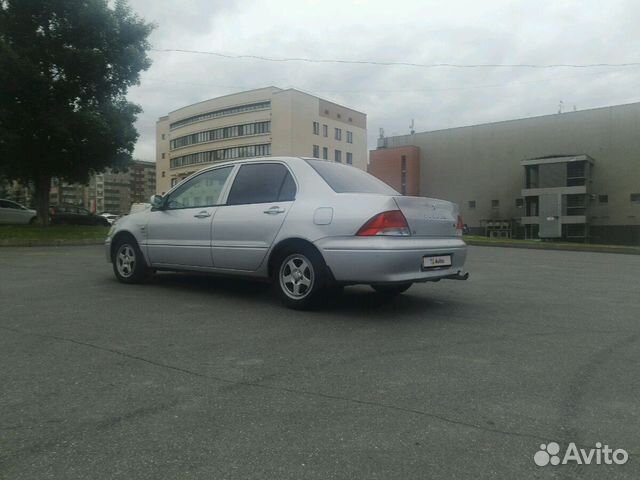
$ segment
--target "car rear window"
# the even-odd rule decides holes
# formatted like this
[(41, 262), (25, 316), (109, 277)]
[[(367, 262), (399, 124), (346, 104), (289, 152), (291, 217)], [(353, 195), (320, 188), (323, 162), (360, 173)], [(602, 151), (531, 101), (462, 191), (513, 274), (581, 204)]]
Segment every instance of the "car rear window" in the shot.
[(321, 160), (311, 160), (306, 160), (309, 164), (324, 180), (336, 193), (364, 193), (390, 195), (399, 195), (399, 193), (385, 183), (371, 175), (354, 167), (343, 165)]

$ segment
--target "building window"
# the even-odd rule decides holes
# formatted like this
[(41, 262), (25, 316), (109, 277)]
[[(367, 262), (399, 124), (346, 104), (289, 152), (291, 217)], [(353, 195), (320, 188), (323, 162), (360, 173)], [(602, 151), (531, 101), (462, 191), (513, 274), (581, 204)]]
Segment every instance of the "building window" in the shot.
[(231, 138), (255, 135), (266, 134), (270, 132), (270, 121), (264, 121), (218, 128), (210, 130), (187, 135), (171, 140), (170, 145), (171, 150), (188, 146)]
[(529, 189), (538, 188), (539, 182), (539, 172), (538, 165), (530, 165), (525, 167), (526, 179), (526, 188)]
[(161, 136), (162, 140), (165, 140), (165, 134), (162, 134)]
[(323, 154), (322, 158), (326, 160), (328, 159), (328, 149), (327, 147), (323, 147)]
[(499, 206), (499, 200), (492, 200), (491, 203), (491, 207), (494, 208), (498, 208)]
[(346, 131), (346, 139), (347, 143), (353, 144), (353, 132), (349, 131)]
[(630, 194), (630, 202), (634, 205), (640, 205), (640, 193), (634, 193)]
[(347, 152), (346, 155), (346, 164), (351, 165), (353, 164), (353, 157), (351, 152)]
[(585, 185), (586, 177), (586, 161), (579, 161), (577, 162), (571, 162), (567, 163), (567, 186), (581, 186)]
[(476, 201), (474, 200), (470, 201), (468, 201), (468, 208), (471, 209), (475, 209), (476, 207)]
[(313, 125), (313, 134), (315, 135), (319, 135), (320, 127), (320, 126), (319, 122), (315, 122), (314, 120)]
[(165, 171), (162, 171), (161, 174), (162, 178), (165, 178)]
[(260, 144), (258, 145), (251, 145), (239, 147), (233, 147), (207, 151), (176, 157), (170, 160), (170, 168), (175, 168), (206, 163), (210, 163), (218, 161), (265, 156), (271, 155), (271, 144)]
[(223, 116), (232, 115), (258, 110), (271, 109), (271, 101), (264, 101), (255, 103), (242, 105), (209, 112), (179, 120), (170, 124), (170, 129), (178, 128), (189, 124), (207, 120)]
[(320, 147), (317, 145), (313, 145), (313, 157), (315, 158), (319, 158), (320, 154), (319, 156)]
[(583, 194), (571, 194), (566, 196), (565, 200), (566, 202), (566, 215), (573, 216), (580, 216), (585, 215), (586, 211), (586, 196)]
[(177, 178), (171, 178), (171, 187), (175, 186), (177, 183)]
[(327, 138), (328, 136), (328, 125), (324, 124), (323, 125), (323, 137)]
[(518, 208), (522, 208), (524, 205), (524, 199), (520, 198), (517, 198), (515, 201), (515, 206)]
[(337, 118), (340, 119), (341, 118), (341, 114), (339, 113), (337, 113)]
[(339, 128), (335, 128), (335, 140), (342, 140), (342, 130)]
[(599, 195), (598, 197), (599, 203), (603, 204), (607, 204), (608, 202), (608, 195)]
[(342, 161), (342, 152), (339, 150), (335, 150), (335, 162), (341, 163)]

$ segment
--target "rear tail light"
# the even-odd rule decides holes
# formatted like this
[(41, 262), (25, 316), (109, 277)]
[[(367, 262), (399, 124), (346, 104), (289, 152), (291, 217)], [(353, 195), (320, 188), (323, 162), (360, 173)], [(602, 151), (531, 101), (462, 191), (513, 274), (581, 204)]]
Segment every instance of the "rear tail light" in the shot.
[(359, 236), (410, 236), (410, 231), (406, 219), (400, 210), (393, 210), (380, 213), (369, 220), (360, 228), (356, 235)]
[(462, 217), (459, 215), (458, 214), (457, 219), (456, 232), (457, 236), (462, 236), (463, 234), (464, 229), (464, 225)]

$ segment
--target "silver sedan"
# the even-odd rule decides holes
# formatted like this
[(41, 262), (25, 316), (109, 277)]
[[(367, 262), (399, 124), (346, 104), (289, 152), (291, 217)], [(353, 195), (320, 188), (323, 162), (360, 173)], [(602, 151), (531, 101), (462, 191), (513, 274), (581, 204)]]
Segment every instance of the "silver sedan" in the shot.
[(272, 281), (286, 306), (303, 309), (316, 305), (326, 292), (345, 285), (367, 284), (386, 296), (405, 292), (415, 282), (437, 281), (441, 279), (466, 279), (468, 275), (464, 269), (466, 246), (461, 237), (463, 225), (455, 203), (429, 198), (403, 196), (381, 181), (359, 169), (322, 160), (286, 157), (270, 157), (222, 163), (203, 169), (181, 182), (164, 196), (153, 195), (150, 209), (124, 217), (111, 228), (106, 243), (106, 255), (118, 280), (127, 283), (141, 282), (155, 270), (194, 271), (233, 276), (255, 277)]

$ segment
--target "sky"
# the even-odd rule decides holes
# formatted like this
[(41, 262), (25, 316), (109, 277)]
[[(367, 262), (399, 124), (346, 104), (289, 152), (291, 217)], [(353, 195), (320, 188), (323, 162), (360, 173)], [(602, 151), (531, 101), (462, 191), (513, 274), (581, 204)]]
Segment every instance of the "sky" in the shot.
[[(640, 62), (640, 3), (636, 0), (511, 0), (330, 1), (188, 0), (128, 0), (135, 14), (157, 25), (149, 40), (154, 48), (191, 50), (284, 58), (294, 57), (385, 62), (479, 64), (587, 64)], [(640, 101), (640, 66), (607, 68), (429, 68), (332, 63), (270, 62), (252, 59), (229, 59), (200, 54), (151, 51), (152, 67), (141, 75), (141, 84), (130, 89), (128, 98), (143, 108), (136, 125), (140, 135), (133, 158), (155, 161), (155, 120), (180, 107), (217, 96), (272, 85), (283, 88), (292, 87), (366, 113), (369, 148), (374, 148), (381, 127), (387, 136), (407, 134), (413, 119), (416, 132), (557, 113), (562, 100), (564, 112)]]

